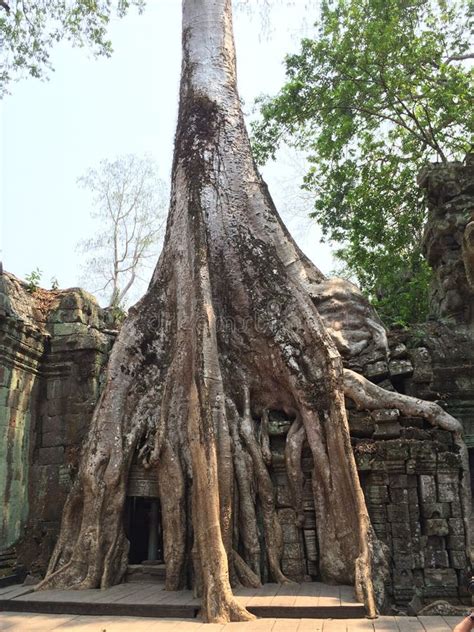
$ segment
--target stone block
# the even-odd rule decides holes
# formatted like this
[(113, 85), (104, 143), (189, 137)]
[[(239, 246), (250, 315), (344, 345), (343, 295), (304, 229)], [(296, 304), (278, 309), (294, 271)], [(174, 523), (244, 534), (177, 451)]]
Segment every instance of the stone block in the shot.
[(391, 532), (394, 539), (399, 538), (409, 540), (411, 540), (412, 536), (412, 532), (410, 524), (405, 522), (399, 523), (391, 523)]
[(414, 512), (413, 514), (411, 508), (410, 509), (410, 518), (409, 523), (412, 536), (420, 537), (421, 535), (421, 531), (420, 518), (419, 513)]
[(268, 425), (268, 434), (271, 436), (283, 436), (287, 434), (291, 426), (292, 422), (291, 420), (283, 419), (278, 419), (270, 418)]
[(60, 465), (58, 472), (58, 481), (60, 486), (67, 492), (71, 489), (73, 482), (72, 472), (70, 467), (66, 465)]
[(446, 519), (426, 519), (424, 522), (424, 531), (426, 535), (431, 536), (444, 536), (448, 535), (449, 531), (448, 522)]
[(25, 390), (21, 388), (17, 388), (9, 389), (4, 388), (0, 390), (4, 396), (2, 399), (4, 401), (4, 405), (17, 410), (26, 411), (29, 405), (29, 399), (26, 395)]
[(41, 440), (41, 444), (43, 448), (49, 447), (62, 446), (63, 444), (63, 440), (62, 433), (52, 432), (42, 433)]
[(449, 503), (443, 503), (440, 502), (436, 503), (425, 503), (421, 505), (421, 513), (424, 518), (447, 518), (451, 517), (451, 508)]
[(374, 421), (370, 415), (362, 412), (356, 411), (350, 411), (348, 417), (351, 437), (352, 436), (363, 438), (367, 438), (371, 437), (374, 431)]
[(372, 459), (373, 455), (365, 453), (356, 453), (355, 455), (357, 470), (360, 472), (366, 472), (372, 470)]
[(448, 451), (443, 452), (438, 452), (437, 459), (437, 466), (438, 472), (449, 472), (458, 475), (458, 472), (462, 464), (461, 463), (460, 455), (456, 453)]
[(423, 428), (424, 426), (424, 422), (423, 418), (419, 417), (415, 417), (401, 416), (400, 418), (400, 422), (403, 427), (410, 427)]
[(0, 366), (0, 386), (4, 386), (6, 387), (10, 385), (11, 375), (11, 369), (6, 366)]
[(282, 535), (285, 545), (287, 544), (294, 543), (299, 541), (299, 536), (296, 528), (291, 525), (286, 524), (282, 524)]
[(394, 440), (386, 442), (384, 446), (385, 448), (386, 459), (389, 461), (403, 461), (403, 472), (405, 472), (405, 463), (409, 456), (409, 444), (402, 440)]
[(400, 342), (391, 347), (390, 345), (390, 357), (393, 358), (403, 358), (407, 357), (408, 353), (408, 350), (405, 344), (401, 342)]
[(413, 573), (408, 570), (402, 570), (394, 569), (393, 574), (393, 585), (399, 588), (411, 588), (413, 585)]
[(51, 378), (47, 380), (46, 387), (46, 396), (47, 400), (52, 400), (63, 397), (66, 397), (68, 394), (63, 391), (67, 383), (67, 380), (63, 378)]
[(373, 526), (375, 532), (378, 538), (386, 542), (388, 537), (388, 525), (380, 523), (374, 523)]
[(414, 585), (419, 588), (422, 588), (424, 585), (424, 575), (423, 570), (419, 569), (414, 569), (413, 572)]
[(302, 582), (306, 574), (306, 565), (303, 559), (290, 559), (284, 557), (282, 560), (282, 570), (284, 574), (294, 581), (298, 582)]
[(408, 500), (409, 504), (415, 505), (419, 505), (418, 490), (415, 488), (408, 488)]
[(380, 456), (376, 455), (371, 461), (371, 469), (372, 473), (377, 472), (385, 473), (387, 470), (387, 466), (386, 461), (382, 458)]
[(434, 476), (421, 474), (419, 477), (419, 493), (422, 504), (429, 503), (434, 503), (437, 501), (437, 497), (436, 484)]
[(431, 587), (442, 588), (440, 587), (456, 588), (458, 584), (458, 580), (457, 575), (455, 570), (451, 568), (445, 569), (425, 569), (424, 576), (425, 574), (425, 583), (427, 587)]
[(38, 450), (38, 456), (37, 463), (40, 465), (59, 465), (63, 463), (64, 459), (64, 447), (43, 447)]
[(302, 559), (304, 556), (301, 540), (297, 542), (293, 542), (287, 543), (285, 541), (284, 548), (284, 556), (290, 559)]
[(366, 497), (368, 502), (376, 504), (387, 503), (389, 499), (388, 491), (388, 487), (385, 485), (367, 485), (365, 492)]
[(372, 485), (387, 485), (389, 482), (389, 478), (387, 473), (383, 471), (373, 471), (368, 479), (368, 483)]
[(384, 422), (375, 424), (375, 429), (373, 435), (373, 439), (394, 439), (400, 437), (401, 433), (401, 427), (398, 421), (394, 422)]
[(448, 554), (446, 550), (433, 550), (429, 549), (425, 551), (425, 566), (428, 568), (449, 568), (449, 563)]
[(396, 569), (400, 569), (410, 570), (416, 567), (414, 557), (412, 553), (407, 554), (403, 553), (396, 553), (394, 552), (392, 557), (394, 565)]
[(66, 422), (64, 430), (64, 437), (65, 445), (77, 445), (82, 443), (89, 424), (90, 417), (84, 413), (85, 414), (80, 414), (68, 415), (65, 420)]
[(450, 560), (452, 568), (457, 569), (465, 569), (468, 565), (467, 557), (465, 551), (466, 550), (450, 550), (449, 555)]
[(450, 502), (451, 517), (462, 517), (462, 506), (459, 500), (455, 502)]
[(393, 487), (394, 488), (402, 488), (404, 489), (408, 487), (408, 476), (405, 474), (389, 474), (389, 486), (391, 491)]
[(407, 504), (409, 500), (409, 490), (405, 488), (396, 488), (394, 487), (390, 489), (390, 498), (393, 504), (398, 504), (402, 503)]
[(409, 554), (413, 553), (412, 539), (411, 537), (407, 538), (402, 536), (400, 537), (392, 537), (392, 546), (394, 554), (396, 553), (400, 555)]
[(417, 551), (413, 553), (413, 567), (416, 569), (423, 569), (425, 566), (425, 556), (423, 551), (417, 550)]
[(401, 430), (401, 435), (404, 439), (421, 441), (430, 440), (431, 437), (430, 432), (421, 428), (411, 427), (406, 427)]
[(316, 527), (315, 514), (314, 509), (309, 511), (304, 510), (304, 519), (305, 517), (304, 524), (305, 528), (309, 529), (313, 529)]
[(414, 370), (412, 379), (414, 383), (427, 383), (431, 381), (433, 375), (432, 370), (430, 353), (426, 347), (420, 347), (410, 351), (410, 355)]
[(375, 423), (389, 423), (397, 421), (400, 415), (399, 409), (378, 409), (371, 412), (371, 416)]
[(425, 549), (438, 550), (444, 550), (446, 547), (446, 538), (443, 536), (422, 536), (421, 541), (422, 544)]
[(388, 377), (389, 373), (388, 363), (384, 361), (379, 361), (372, 363), (365, 365), (365, 375), (370, 379), (375, 379), (380, 380), (380, 379)]
[(468, 597), (472, 605), (474, 605), (474, 601), (472, 599), (472, 593), (469, 589), (469, 586), (472, 580), (472, 567), (469, 565), (463, 569), (457, 570), (459, 591), (460, 595)]
[(437, 586), (435, 587), (425, 587), (422, 591), (423, 597), (426, 601), (441, 600), (447, 600), (458, 597), (458, 593), (459, 589), (457, 586)]
[(71, 398), (66, 397), (62, 397), (49, 400), (46, 404), (46, 412), (49, 416), (54, 417), (60, 415), (64, 415), (70, 408), (71, 402)]
[(461, 536), (457, 535), (449, 535), (447, 540), (447, 544), (448, 548), (452, 550), (456, 550), (465, 551), (466, 547), (466, 543), (464, 535)]
[(438, 493), (438, 498), (440, 502), (447, 502), (447, 503), (459, 500), (459, 478), (457, 474), (444, 473), (437, 475)]
[(8, 387), (4, 386), (0, 386), (0, 406), (3, 407), (7, 407), (10, 391)]
[(54, 336), (67, 336), (78, 337), (89, 332), (87, 326), (81, 323), (70, 322), (68, 323), (54, 323), (52, 327)]
[(292, 503), (290, 495), (289, 487), (285, 485), (286, 486), (280, 485), (276, 485), (276, 503), (277, 507), (291, 507)]
[(317, 539), (315, 530), (304, 529), (303, 533), (304, 535), (304, 539), (307, 559), (313, 561), (317, 561), (318, 559)]
[(451, 518), (448, 520), (449, 528), (449, 534), (452, 535), (456, 535), (460, 536), (464, 535), (465, 531), (463, 519), (461, 518)]
[(54, 433), (58, 434), (62, 433), (64, 426), (64, 418), (61, 416), (53, 416), (43, 415), (41, 418), (41, 429), (43, 434), (50, 433)]
[(387, 504), (387, 514), (389, 522), (394, 522), (399, 523), (404, 522), (408, 522), (409, 518), (408, 503), (401, 504)]
[(389, 474), (400, 475), (404, 475), (406, 471), (406, 464), (404, 458), (400, 459), (395, 458), (393, 454), (391, 455), (387, 454), (387, 459), (385, 463), (385, 468)]
[(410, 376), (413, 374), (414, 368), (412, 362), (408, 359), (394, 359), (389, 362), (389, 369), (390, 375), (395, 377)]
[(377, 524), (386, 524), (387, 520), (387, 514), (385, 505), (376, 505), (368, 504), (368, 509), (372, 523)]
[(437, 428), (433, 428), (431, 432), (434, 439), (440, 443), (445, 446), (453, 446), (453, 436), (451, 432)]

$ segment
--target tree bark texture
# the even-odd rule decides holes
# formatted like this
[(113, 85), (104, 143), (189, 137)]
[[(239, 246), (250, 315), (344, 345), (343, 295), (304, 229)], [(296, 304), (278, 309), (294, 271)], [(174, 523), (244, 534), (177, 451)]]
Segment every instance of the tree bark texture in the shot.
[[(183, 63), (169, 215), (164, 248), (145, 297), (130, 311), (112, 351), (105, 388), (95, 412), (77, 478), (64, 510), (61, 532), (42, 587), (103, 588), (122, 581), (127, 565), (128, 542), (122, 528), (128, 473), (134, 454), (158, 472), (163, 524), (167, 590), (181, 589), (190, 578), (202, 600), (202, 614), (206, 621), (243, 620), (253, 618), (233, 597), (231, 583), (260, 584), (263, 563), (273, 581), (288, 582), (281, 569), (282, 531), (275, 508), (275, 493), (269, 471), (269, 447), (265, 429), (269, 410), (283, 411), (294, 422), (288, 435), (285, 460), (298, 522), (303, 525), (301, 455), (303, 442), (308, 441), (314, 460), (313, 487), (322, 580), (354, 584), (371, 617), (377, 614), (372, 572), (379, 547), (371, 528), (352, 453), (344, 400), (344, 375), (340, 352), (362, 354), (370, 344), (385, 348), (385, 334), (380, 322), (352, 285), (352, 298), (346, 306), (336, 297), (351, 284), (335, 287), (300, 251), (283, 224), (253, 161), (238, 97), (230, 0), (183, 0)], [(257, 514), (263, 518), (263, 538), (257, 531)]]

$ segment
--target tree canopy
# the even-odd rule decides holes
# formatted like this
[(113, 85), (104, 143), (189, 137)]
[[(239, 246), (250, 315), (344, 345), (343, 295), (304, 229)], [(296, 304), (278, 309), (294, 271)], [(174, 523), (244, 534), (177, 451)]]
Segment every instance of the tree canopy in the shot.
[(340, 243), (338, 254), (349, 273), (356, 276), (363, 290), (375, 303), (386, 322), (412, 322), (426, 318), (429, 270), (422, 257), (420, 245), (425, 214), (423, 197), (416, 185), (416, 173), (427, 160), (461, 159), (469, 147), (473, 124), (471, 95), (473, 74), (468, 62), (474, 55), (468, 49), (472, 18), (472, 3), (461, 0), (326, 0), (322, 3), (314, 39), (303, 39), (299, 53), (286, 57), (286, 82), (277, 96), (261, 100), (261, 119), (254, 127), (254, 145), (258, 161), (263, 162), (273, 157), (282, 140), (307, 152), (310, 166), (302, 185), (315, 195), (313, 215), (322, 227), (324, 238)]
[(87, 46), (97, 55), (109, 56), (112, 51), (112, 45), (107, 35), (107, 28), (113, 16), (123, 17), (134, 4), (142, 12), (145, 0), (42, 0), (38, 1), (26, 0), (1, 0), (0, 5), (0, 46), (3, 59), (0, 68), (0, 96), (6, 92), (11, 81), (26, 74), (36, 77), (43, 77), (51, 69), (50, 52), (53, 45), (65, 39), (77, 46)]

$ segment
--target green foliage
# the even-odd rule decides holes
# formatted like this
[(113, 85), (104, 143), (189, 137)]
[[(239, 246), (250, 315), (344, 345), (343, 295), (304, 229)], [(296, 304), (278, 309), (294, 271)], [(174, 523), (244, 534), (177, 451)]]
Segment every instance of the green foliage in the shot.
[(59, 283), (56, 277), (54, 275), (51, 279), (51, 290), (55, 291), (59, 289)]
[(0, 68), (0, 95), (5, 93), (8, 85), (13, 79), (26, 74), (36, 77), (44, 77), (46, 71), (51, 69), (50, 50), (58, 41), (67, 40), (77, 47), (89, 46), (95, 55), (111, 56), (112, 45), (107, 36), (107, 29), (110, 21), (114, 16), (123, 17), (133, 4), (142, 12), (145, 0), (7, 0), (0, 3), (0, 41), (2, 56), (2, 64)]
[(32, 294), (36, 292), (39, 288), (39, 284), (42, 276), (42, 272), (38, 267), (30, 273), (24, 276), (27, 284), (27, 291)]
[(120, 327), (123, 322), (127, 316), (127, 311), (123, 304), (121, 305), (116, 305), (111, 307), (111, 313), (114, 325)]
[(257, 160), (263, 162), (272, 157), (283, 140), (307, 153), (310, 165), (303, 187), (315, 194), (314, 216), (320, 224), (325, 238), (342, 244), (337, 254), (351, 273), (356, 275), (362, 289), (377, 305), (388, 322), (413, 322), (426, 317), (429, 271), (421, 259), (420, 244), (425, 215), (425, 204), (416, 184), (416, 174), (426, 161), (462, 158), (471, 145), (474, 116), (471, 99), (473, 72), (467, 66), (467, 60), (474, 57), (467, 49), (472, 17), (472, 3), (458, 0), (326, 0), (322, 2), (316, 38), (303, 40), (300, 53), (286, 58), (287, 81), (276, 97), (261, 99), (262, 120), (254, 125), (254, 147)]

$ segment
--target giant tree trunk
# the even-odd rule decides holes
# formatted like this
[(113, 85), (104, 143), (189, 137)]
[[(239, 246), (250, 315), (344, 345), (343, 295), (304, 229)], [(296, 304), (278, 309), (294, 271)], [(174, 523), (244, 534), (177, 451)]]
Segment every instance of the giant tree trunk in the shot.
[[(122, 527), (128, 472), (134, 454), (158, 473), (162, 506), (167, 590), (182, 588), (192, 566), (193, 583), (202, 597), (203, 616), (208, 621), (243, 620), (252, 616), (234, 601), (230, 578), (257, 584), (263, 558), (274, 581), (287, 582), (281, 569), (282, 535), (275, 508), (273, 486), (267, 467), (268, 453), (263, 430), (268, 409), (283, 411), (296, 421), (288, 436), (286, 462), (295, 506), (301, 520), (301, 444), (306, 436), (314, 458), (313, 486), (322, 579), (329, 581), (354, 583), (371, 616), (376, 611), (371, 574), (374, 541), (353, 458), (344, 403), (342, 359), (311, 298), (325, 278), (302, 254), (287, 232), (254, 165), (237, 94), (230, 0), (183, 0), (183, 65), (172, 181), (171, 203), (164, 248), (146, 296), (131, 310), (112, 351), (106, 383), (85, 444), (79, 473), (65, 507), (60, 535), (42, 587), (107, 587), (122, 580), (127, 564), (128, 544)], [(256, 509), (263, 518), (264, 547), (256, 534)], [(193, 545), (189, 544), (188, 525), (192, 525)]]

